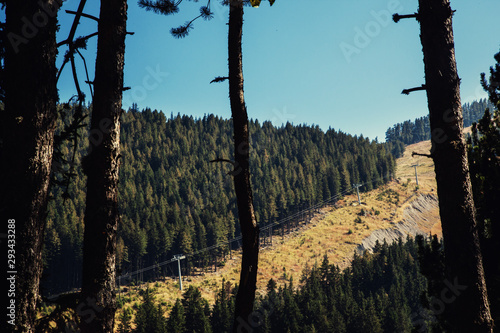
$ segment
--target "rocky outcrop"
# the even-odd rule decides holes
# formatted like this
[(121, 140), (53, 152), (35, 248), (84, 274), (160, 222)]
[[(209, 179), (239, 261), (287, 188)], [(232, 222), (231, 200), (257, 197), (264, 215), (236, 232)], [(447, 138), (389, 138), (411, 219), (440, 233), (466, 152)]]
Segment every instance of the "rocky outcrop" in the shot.
[(438, 198), (433, 194), (417, 194), (404, 210), (403, 216), (403, 220), (394, 224), (395, 225), (391, 228), (375, 230), (371, 235), (364, 239), (361, 244), (357, 247), (356, 251), (361, 254), (366, 250), (371, 250), (375, 246), (377, 239), (380, 244), (385, 241), (389, 244), (401, 237), (404, 239), (408, 235), (414, 236), (419, 234), (422, 235), (428, 235), (435, 224), (439, 222), (439, 217)]

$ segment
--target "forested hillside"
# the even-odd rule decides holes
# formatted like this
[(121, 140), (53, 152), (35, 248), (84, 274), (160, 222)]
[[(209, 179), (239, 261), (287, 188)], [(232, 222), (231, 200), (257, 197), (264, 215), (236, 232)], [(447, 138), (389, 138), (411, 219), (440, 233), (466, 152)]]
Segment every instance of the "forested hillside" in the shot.
[[(372, 253), (368, 251), (361, 256), (355, 255), (351, 266), (343, 270), (328, 261), (327, 255), (320, 264), (303, 270), (301, 281), (294, 281), (290, 278), (284, 286), (278, 286), (275, 280), (268, 280), (267, 293), (258, 299), (252, 319), (247, 326), (254, 332), (407, 332), (415, 331), (422, 332), (442, 331), (445, 324), (441, 320), (441, 314), (432, 307), (443, 287), (442, 281), (433, 281), (429, 284), (427, 278), (443, 275), (442, 245), (435, 236), (431, 241), (418, 235), (415, 240), (410, 237), (390, 245), (377, 243)], [(157, 286), (146, 290), (135, 312), (131, 306), (123, 307), (118, 332), (126, 332), (134, 326), (134, 332), (230, 332), (234, 307), (234, 285), (227, 281), (222, 283), (212, 307), (200, 294), (199, 289), (191, 286), (183, 293), (182, 300), (177, 300), (173, 306), (167, 306), (154, 296), (159, 293)], [(131, 299), (132, 293), (128, 292), (123, 299)]]
[[(316, 255), (310, 258), (318, 263), (311, 267), (306, 265), (301, 279), (292, 279), (289, 266), (267, 283), (267, 291), (262, 293), (256, 304), (254, 320), (250, 322), (255, 332), (411, 332), (439, 332), (451, 329), (443, 308), (443, 292), (447, 292), (450, 285), (444, 276), (444, 256), (442, 243), (435, 234), (430, 240), (420, 236), (389, 245), (377, 243), (372, 254), (368, 251), (361, 255), (355, 255), (350, 266), (342, 271), (325, 257), (319, 266)], [(121, 333), (134, 326), (135, 331), (168, 332), (173, 331), (230, 332), (234, 307), (234, 285), (226, 280), (217, 293), (213, 305), (200, 295), (200, 287), (191, 284), (178, 301), (165, 301), (164, 283), (159, 282), (128, 288), (120, 301), (122, 306), (119, 318)], [(498, 322), (498, 261), (496, 257), (498, 244), (494, 230), (499, 215), (493, 202), (498, 202), (498, 159), (494, 157), (499, 148), (499, 116), (497, 110), (492, 119), (488, 111), (480, 122), (474, 126), (469, 141), (471, 171), (481, 233), (485, 268), (493, 316)], [(319, 238), (311, 238), (311, 243), (315, 243)], [(324, 247), (324, 241), (317, 241)], [(332, 214), (340, 215), (339, 210)], [(143, 295), (141, 300), (137, 294)], [(283, 279), (288, 281), (283, 285)]]
[[(402, 123), (398, 123), (387, 129), (385, 138), (387, 142), (391, 142), (395, 143), (400, 141), (406, 145), (416, 143), (421, 141), (430, 140), (431, 136), (431, 132), (429, 122), (429, 115), (414, 119), (414, 121), (408, 120)], [(474, 101), (471, 103), (467, 103), (462, 106), (463, 112), (463, 121), (464, 127), (469, 127), (475, 122), (479, 121), (482, 117), (486, 108), (494, 109), (494, 105), (487, 99), (481, 99), (478, 101)]]
[[(122, 152), (120, 174), (120, 199), (121, 221), (119, 231), (117, 260), (118, 274), (154, 264), (171, 258), (177, 253), (190, 253), (239, 235), (233, 185), (229, 174), (233, 170), (230, 163), (211, 162), (217, 158), (232, 159), (230, 153), (232, 130), (231, 121), (209, 114), (201, 119), (179, 115), (166, 118), (162, 112), (130, 110), (123, 115), (121, 136)], [(389, 147), (363, 137), (352, 136), (332, 129), (324, 132), (318, 127), (286, 125), (277, 128), (269, 122), (261, 123), (253, 119), (250, 123), (252, 181), (257, 219), (262, 226), (316, 203), (351, 189), (352, 183), (364, 183), (362, 190), (368, 191), (388, 181), (394, 171), (395, 163)], [(85, 179), (79, 165), (86, 149), (86, 140), (79, 140), (75, 160), (75, 171), (66, 197), (64, 184), (52, 186), (45, 249), (45, 277), (43, 283), (49, 293), (67, 290), (79, 286), (80, 277)], [(61, 145), (61, 152), (69, 159), (72, 152), (68, 142)], [(203, 264), (205, 258), (200, 254), (187, 265)], [(92, 133), (93, 140), (99, 140), (99, 133)], [(61, 175), (56, 175), (56, 179), (62, 180)], [(163, 274), (158, 270), (151, 274)], [(64, 126), (60, 120), (59, 129)]]

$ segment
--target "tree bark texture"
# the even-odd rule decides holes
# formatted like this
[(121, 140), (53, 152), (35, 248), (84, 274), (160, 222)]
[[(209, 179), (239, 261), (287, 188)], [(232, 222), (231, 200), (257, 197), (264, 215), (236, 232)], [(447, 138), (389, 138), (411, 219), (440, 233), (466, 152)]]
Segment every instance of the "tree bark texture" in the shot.
[[(56, 39), (57, 12), (61, 4), (53, 0), (29, 0), (23, 1), (11, 0), (6, 2), (6, 33), (5, 76), (5, 110), (0, 112), (0, 120), (1, 136), (0, 140), (1, 162), (1, 209), (2, 223), (5, 229), (9, 221), (14, 221), (15, 229), (15, 264), (7, 270), (16, 271), (15, 278), (15, 327), (11, 326), (17, 332), (35, 332), (35, 325), (37, 304), (40, 300), (39, 284), (43, 268), (42, 249), (46, 219), (46, 212), (53, 151), (55, 125), (57, 117), (56, 104), (58, 97), (56, 86), (56, 68), (55, 64), (57, 52)], [(1, 244), (6, 244), (8, 240), (3, 240)], [(4, 315), (3, 321), (9, 319)]]
[(78, 310), (81, 333), (112, 332), (114, 327), (114, 317), (116, 308), (115, 291), (115, 283), (116, 273), (115, 268), (116, 234), (119, 220), (118, 203), (118, 179), (120, 152), (120, 124), (122, 91), (127, 12), (127, 0), (102, 0), (100, 12), (98, 46), (94, 84), (95, 90), (89, 138), (90, 143), (89, 152), (83, 163), (84, 170), (87, 175), (87, 189), (83, 254), (82, 295)]
[(462, 132), (463, 127), (461, 103), (459, 90), (460, 80), (457, 73), (452, 25), (452, 11), (448, 0), (419, 0), (419, 10), (418, 17), (421, 27), (421, 40), (423, 48), (425, 71), (425, 83), (427, 94), (430, 119), (432, 147), (431, 155), (434, 161), (444, 242), (446, 274), (448, 282), (459, 287), (455, 290), (456, 299), (447, 303), (445, 311), (453, 332), (492, 332), (492, 319), (490, 313), (485, 281), (472, 193), (466, 147)]
[(254, 214), (252, 190), (250, 181), (249, 158), (249, 140), (248, 117), (244, 99), (242, 63), (242, 50), (241, 46), (243, 18), (243, 2), (239, 0), (230, 0), (228, 44), (229, 78), (229, 93), (234, 131), (234, 143), (235, 167), (233, 174), (237, 203), (239, 220), (242, 236), (242, 260), (239, 287), (235, 303), (235, 318), (232, 331), (237, 332), (250, 331), (249, 318), (253, 310), (256, 286), (259, 248), (259, 228)]

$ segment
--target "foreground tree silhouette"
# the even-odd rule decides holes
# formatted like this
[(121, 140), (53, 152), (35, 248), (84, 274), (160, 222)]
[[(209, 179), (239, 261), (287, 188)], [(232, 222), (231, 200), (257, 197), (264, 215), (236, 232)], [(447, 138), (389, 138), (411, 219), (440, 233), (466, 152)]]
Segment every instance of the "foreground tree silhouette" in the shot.
[(487, 295), (474, 206), (465, 141), (463, 137), (463, 120), (459, 88), (460, 80), (457, 73), (452, 25), (452, 17), (453, 13), (448, 0), (419, 0), (419, 11), (415, 15), (393, 16), (396, 22), (401, 18), (416, 17), (421, 27), (421, 41), (423, 48), (425, 72), (425, 85), (413, 90), (427, 90), (432, 146), (431, 156), (434, 161), (445, 250), (446, 284), (455, 297), (443, 299), (448, 320), (453, 332), (492, 332), (492, 322)]
[(230, 0), (229, 5), (228, 57), (229, 73), (229, 93), (234, 133), (234, 141), (235, 169), (233, 173), (235, 190), (237, 199), (238, 214), (242, 237), (242, 259), (239, 285), (235, 303), (235, 310), (233, 332), (241, 332), (243, 327), (247, 331), (249, 317), (252, 313), (255, 297), (258, 264), (259, 246), (259, 228), (254, 214), (253, 197), (250, 180), (249, 157), (249, 143), (248, 116), (244, 99), (242, 61), (242, 50), (241, 46), (243, 19), (243, 0)]
[[(8, 268), (16, 272), (15, 306), (16, 310), (15, 332), (35, 332), (36, 306), (40, 300), (39, 283), (43, 268), (42, 251), (50, 174), (54, 144), (55, 121), (57, 117), (56, 104), (58, 98), (56, 86), (56, 68), (55, 64), (57, 52), (56, 41), (57, 13), (62, 2), (53, 0), (29, 1), (7, 0), (0, 3), (6, 6), (5, 45), (5, 69), (2, 88), (5, 92), (5, 110), (0, 112), (1, 184), (1, 209), (2, 223), (6, 229), (8, 220), (15, 226), (15, 266)], [(36, 27), (31, 23), (35, 18), (39, 20)], [(38, 24), (43, 20), (44, 24)]]
[(91, 307), (95, 317), (88, 317), (88, 308), (83, 314), (80, 325), (81, 332), (112, 332), (114, 328), (114, 317), (116, 308), (115, 295), (115, 285), (116, 271), (115, 267), (116, 235), (119, 218), (118, 205), (118, 180), (120, 145), (120, 118), (122, 111), (121, 104), (123, 85), (123, 75), (127, 10), (127, 0), (102, 0), (98, 30), (99, 35), (94, 85), (95, 89), (90, 130), (90, 151), (83, 163), (83, 168), (87, 176), (87, 196), (86, 200), (84, 242), (83, 246), (82, 303)]

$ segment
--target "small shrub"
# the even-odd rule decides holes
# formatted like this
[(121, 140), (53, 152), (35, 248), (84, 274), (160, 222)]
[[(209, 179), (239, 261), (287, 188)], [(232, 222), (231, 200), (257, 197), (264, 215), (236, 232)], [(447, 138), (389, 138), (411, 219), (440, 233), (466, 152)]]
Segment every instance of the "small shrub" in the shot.
[(116, 299), (116, 303), (117, 309), (121, 309), (124, 306), (125, 302), (124, 298), (122, 297), (117, 297)]

